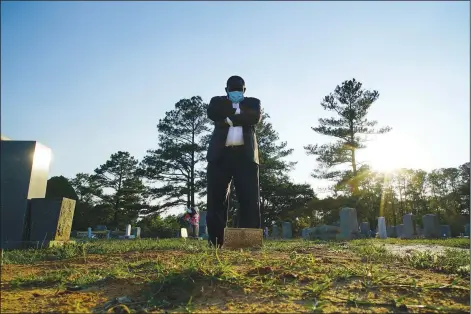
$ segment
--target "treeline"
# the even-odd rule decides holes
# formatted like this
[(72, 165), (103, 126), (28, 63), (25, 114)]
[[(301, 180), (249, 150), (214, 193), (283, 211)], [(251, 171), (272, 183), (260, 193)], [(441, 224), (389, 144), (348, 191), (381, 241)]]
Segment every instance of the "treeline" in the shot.
[[(314, 132), (335, 138), (331, 144), (305, 146), (306, 154), (317, 156), (318, 167), (312, 172), (315, 178), (333, 181), (331, 197), (319, 201), (311, 185), (294, 183), (290, 178), (290, 173), (297, 163), (285, 160), (293, 152), (285, 141), (281, 141), (270, 120), (268, 113), (263, 114), (261, 123), (255, 127), (259, 144), (260, 163), (260, 189), (262, 220), (263, 226), (270, 226), (272, 222), (291, 221), (296, 232), (304, 227), (322, 223), (331, 224), (337, 222), (339, 209), (343, 206), (352, 206), (358, 209), (359, 219), (368, 220), (374, 227), (376, 217), (385, 216), (389, 224), (398, 224), (403, 214), (411, 212), (418, 216), (427, 213), (437, 213), (444, 222), (456, 221), (457, 226), (462, 215), (469, 215), (469, 164), (457, 168), (439, 169), (429, 173), (419, 170), (401, 170), (389, 175), (372, 172), (367, 166), (357, 167), (356, 151), (366, 147), (365, 142), (368, 135), (390, 132), (390, 127), (374, 128), (378, 122), (366, 119), (370, 107), (379, 97), (378, 91), (364, 91), (360, 83), (354, 79), (344, 82), (322, 100), (321, 105), (325, 110), (334, 112), (334, 117), (327, 119), (319, 119), (319, 126), (312, 128)], [(204, 211), (206, 197), (205, 156), (212, 125), (206, 114), (207, 105), (200, 97), (196, 96), (189, 99), (182, 99), (157, 122), (158, 139), (153, 149), (148, 150), (142, 160), (138, 160), (126, 152), (118, 151), (91, 173), (79, 173), (74, 178), (54, 177), (49, 180), (47, 197), (58, 196), (74, 198), (78, 200), (72, 229), (81, 230), (100, 224), (122, 229), (127, 223), (138, 224), (143, 227), (143, 233), (155, 236), (172, 236), (174, 229), (178, 228), (175, 217), (162, 218), (161, 214), (172, 208), (195, 205)], [(230, 223), (237, 223), (236, 193), (232, 190), (230, 206)]]

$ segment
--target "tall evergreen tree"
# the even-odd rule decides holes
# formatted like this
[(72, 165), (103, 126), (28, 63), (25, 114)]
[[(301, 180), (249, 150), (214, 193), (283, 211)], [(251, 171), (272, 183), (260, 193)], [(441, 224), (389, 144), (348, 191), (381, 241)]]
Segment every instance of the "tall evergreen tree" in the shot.
[[(379, 128), (375, 128), (377, 121), (367, 119), (368, 112), (373, 103), (378, 99), (379, 93), (375, 90), (371, 91), (362, 89), (362, 83), (353, 79), (342, 82), (342, 85), (335, 88), (334, 92), (324, 97), (321, 105), (325, 110), (334, 112), (337, 116), (329, 118), (319, 118), (319, 126), (311, 128), (316, 133), (336, 138), (336, 142), (320, 145), (308, 145), (304, 147), (308, 155), (315, 155), (320, 167), (314, 171), (313, 176), (315, 178), (335, 180), (340, 183), (349, 183), (353, 194), (357, 194), (357, 184), (356, 184), (358, 164), (356, 153), (358, 149), (365, 148), (366, 135), (387, 133), (392, 129), (388, 126)], [(332, 169), (343, 164), (348, 164), (351, 170)]]
[(163, 185), (152, 188), (153, 198), (164, 200), (159, 209), (168, 208), (179, 205), (195, 206), (195, 195), (202, 187), (200, 181), (204, 162), (210, 122), (206, 115), (207, 105), (198, 95), (189, 99), (183, 99), (176, 103), (174, 109), (166, 113), (164, 118), (160, 120), (157, 126), (159, 134), (158, 149), (148, 151), (141, 164), (142, 171), (145, 177), (152, 182)]
[(101, 207), (110, 209), (112, 212), (112, 224), (116, 227), (121, 227), (129, 222), (137, 219), (140, 210), (146, 206), (145, 202), (146, 188), (143, 184), (138, 172), (138, 166), (139, 162), (127, 152), (120, 151), (111, 155), (110, 159), (96, 169), (92, 179), (103, 189), (104, 193), (101, 194)]

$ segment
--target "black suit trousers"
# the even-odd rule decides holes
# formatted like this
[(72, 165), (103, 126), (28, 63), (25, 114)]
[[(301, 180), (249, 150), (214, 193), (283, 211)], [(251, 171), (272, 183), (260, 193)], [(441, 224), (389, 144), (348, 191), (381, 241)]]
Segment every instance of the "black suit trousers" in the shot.
[(228, 205), (228, 198), (232, 179), (235, 186), (236, 195), (240, 205), (240, 211), (238, 214), (238, 227), (243, 228), (260, 228), (261, 222), (260, 208), (259, 171), (259, 165), (245, 155), (245, 146), (237, 146), (235, 147), (225, 147), (220, 157), (214, 161), (208, 162), (207, 173), (207, 224), (209, 240), (212, 244), (222, 245), (223, 241), (224, 229), (227, 223)]

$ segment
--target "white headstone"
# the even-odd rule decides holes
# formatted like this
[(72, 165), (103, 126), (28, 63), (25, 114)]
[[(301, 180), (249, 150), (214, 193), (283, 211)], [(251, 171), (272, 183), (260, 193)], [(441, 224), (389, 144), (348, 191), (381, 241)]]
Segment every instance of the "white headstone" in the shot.
[(180, 233), (182, 238), (186, 238), (188, 237), (188, 233), (186, 228), (181, 228), (181, 229)]
[(386, 239), (387, 237), (387, 232), (385, 218), (383, 217), (378, 217), (378, 235), (380, 239)]
[(126, 227), (125, 236), (129, 237), (131, 234), (131, 225), (130, 224), (126, 225)]

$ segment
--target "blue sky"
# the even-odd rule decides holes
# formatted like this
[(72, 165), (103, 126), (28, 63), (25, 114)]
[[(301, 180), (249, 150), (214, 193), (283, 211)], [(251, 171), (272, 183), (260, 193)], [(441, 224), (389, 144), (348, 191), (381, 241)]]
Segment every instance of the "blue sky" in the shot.
[(139, 159), (157, 143), (156, 122), (181, 99), (199, 95), (208, 102), (211, 96), (223, 94), (226, 79), (233, 74), (244, 76), (247, 86), (247, 95), (260, 98), (282, 140), (295, 150), (291, 159), (299, 162), (291, 177), (298, 183), (309, 182), (316, 188), (326, 185), (310, 178), (310, 172), (316, 165), (314, 157), (306, 156), (303, 146), (312, 143), (322, 143), (328, 140), (310, 130), (320, 117), (329, 116), (320, 106), (320, 100), (343, 81), (354, 77), (363, 83), (365, 88), (379, 90), (380, 98), (372, 107), (370, 118), (379, 120), (379, 124), (393, 126), (392, 132), (371, 142), (371, 147), (360, 154), (361, 159), (380, 166), (421, 168), (428, 170), (435, 168), (457, 166), (469, 160), (470, 141), (469, 122), (469, 69), (470, 40), (469, 2), (383, 2), (106, 2), (1, 2), (1, 133), (16, 140), (36, 140), (50, 147), (54, 154), (50, 175), (74, 176), (78, 172), (91, 172), (114, 152), (125, 149)]

